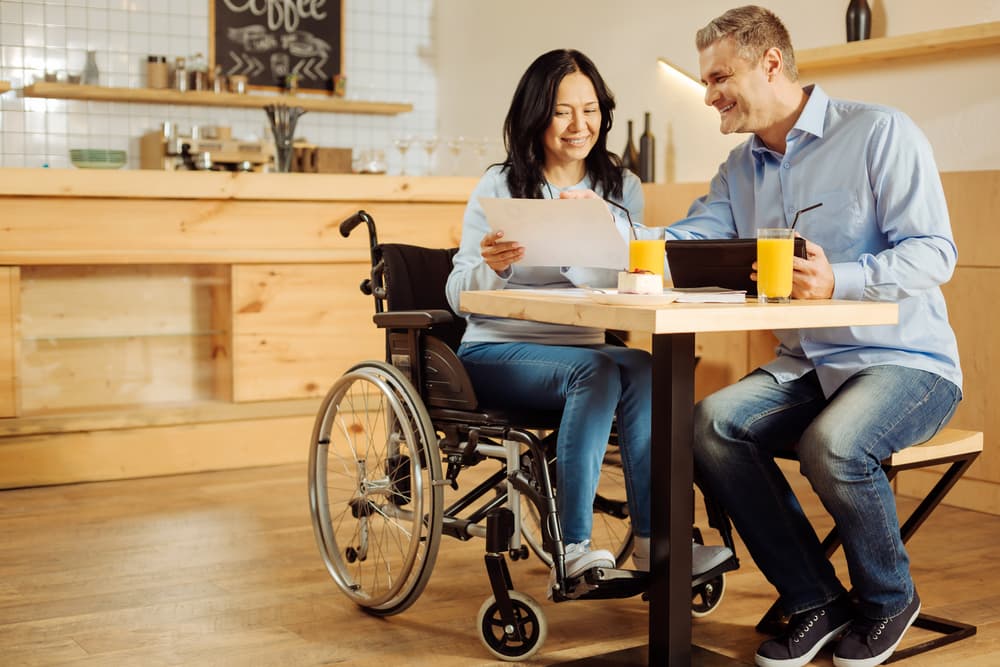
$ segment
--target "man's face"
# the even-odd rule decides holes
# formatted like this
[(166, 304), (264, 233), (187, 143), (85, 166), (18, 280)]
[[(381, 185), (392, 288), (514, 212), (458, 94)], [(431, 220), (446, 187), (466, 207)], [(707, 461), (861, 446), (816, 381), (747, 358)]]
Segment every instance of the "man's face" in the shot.
[(768, 76), (762, 63), (751, 63), (739, 56), (736, 45), (731, 38), (724, 38), (702, 50), (699, 55), (701, 80), (706, 84), (705, 102), (720, 113), (720, 131), (724, 134), (739, 132), (762, 132), (773, 122), (774, 113), (772, 109), (773, 99), (770, 89)]

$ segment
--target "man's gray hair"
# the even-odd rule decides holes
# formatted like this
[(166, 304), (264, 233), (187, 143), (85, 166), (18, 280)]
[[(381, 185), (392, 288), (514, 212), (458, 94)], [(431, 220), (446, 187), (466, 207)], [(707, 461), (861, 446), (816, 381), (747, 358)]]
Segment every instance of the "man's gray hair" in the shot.
[(792, 81), (798, 81), (798, 75), (793, 48), (789, 34), (781, 20), (772, 12), (759, 6), (750, 5), (731, 9), (712, 21), (696, 33), (696, 45), (699, 52), (727, 37), (734, 40), (739, 56), (751, 63), (758, 63), (769, 48), (778, 48), (782, 53), (786, 75)]

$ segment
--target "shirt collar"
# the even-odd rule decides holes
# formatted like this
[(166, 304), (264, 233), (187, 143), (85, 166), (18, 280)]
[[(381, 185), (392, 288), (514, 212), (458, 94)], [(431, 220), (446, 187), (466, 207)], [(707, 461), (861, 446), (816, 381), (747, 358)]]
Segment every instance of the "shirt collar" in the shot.
[[(809, 95), (806, 104), (786, 138), (790, 139), (804, 132), (822, 138), (824, 130), (827, 109), (830, 99), (818, 84), (810, 84), (802, 89)], [(750, 145), (751, 151), (759, 160), (763, 159), (765, 154), (774, 154), (755, 133), (751, 138)]]

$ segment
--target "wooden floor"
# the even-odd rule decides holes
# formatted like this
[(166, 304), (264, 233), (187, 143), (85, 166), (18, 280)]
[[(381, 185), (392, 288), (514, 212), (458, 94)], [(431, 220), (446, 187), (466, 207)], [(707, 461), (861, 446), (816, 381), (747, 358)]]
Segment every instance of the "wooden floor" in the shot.
[[(489, 592), (482, 561), (483, 542), (445, 541), (427, 590), (410, 610), (385, 620), (368, 616), (348, 602), (325, 572), (316, 548), (309, 520), (304, 466), (286, 466), (139, 480), (99, 483), (0, 492), (0, 665), (382, 665), (431, 665), (438, 667), (499, 664), (483, 649), (473, 626), (476, 613)], [(929, 665), (1000, 665), (1000, 578), (997, 561), (1000, 518), (942, 506), (910, 543), (913, 570), (926, 611), (979, 625), (978, 636), (900, 664)], [(542, 665), (644, 643), (647, 619), (645, 602), (631, 600), (543, 604), (549, 624), (549, 639), (530, 665)], [(750, 663), (761, 638), (752, 627), (772, 599), (771, 589), (746, 557), (740, 570), (729, 575), (725, 599), (713, 614), (695, 621), (695, 642)], [(516, 587), (543, 601), (546, 571), (533, 559), (512, 565)], [(810, 514), (818, 514), (816, 499), (800, 495)], [(829, 653), (818, 656), (815, 665), (831, 665)], [(925, 633), (913, 630), (904, 641), (907, 645)]]

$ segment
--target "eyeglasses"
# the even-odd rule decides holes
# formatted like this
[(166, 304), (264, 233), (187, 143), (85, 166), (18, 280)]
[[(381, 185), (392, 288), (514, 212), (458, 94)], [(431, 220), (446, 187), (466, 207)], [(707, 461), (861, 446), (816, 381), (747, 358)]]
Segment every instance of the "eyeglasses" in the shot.
[(821, 202), (799, 210), (796, 212), (792, 223), (790, 229), (794, 230), (796, 224), (801, 214), (812, 210), (822, 206), (824, 204)]
[(636, 231), (635, 230), (635, 226), (631, 219), (629, 211), (626, 207), (611, 200), (604, 197), (605, 202), (623, 211), (626, 215), (631, 233), (633, 239), (637, 239)]

